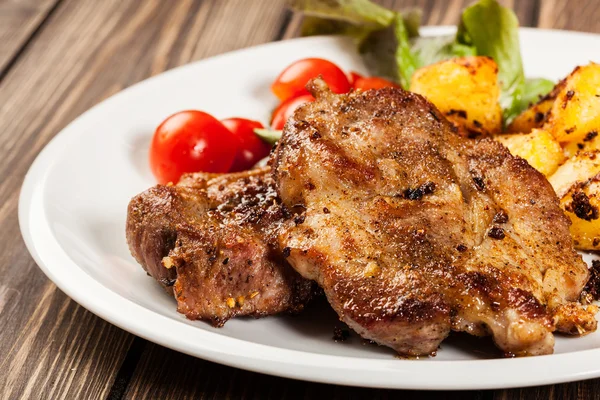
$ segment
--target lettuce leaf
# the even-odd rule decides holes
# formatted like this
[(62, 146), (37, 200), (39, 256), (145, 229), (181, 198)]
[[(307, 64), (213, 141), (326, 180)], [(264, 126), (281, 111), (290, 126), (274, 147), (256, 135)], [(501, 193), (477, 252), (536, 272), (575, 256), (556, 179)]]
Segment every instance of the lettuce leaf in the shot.
[(255, 128), (254, 133), (264, 141), (270, 144), (274, 144), (280, 139), (282, 134), (282, 130), (264, 129), (259, 128)]
[(417, 68), (445, 59), (467, 55), (473, 55), (474, 51), (471, 47), (455, 42), (452, 37), (437, 38), (433, 37), (421, 38), (419, 32), (422, 13), (420, 9), (410, 9), (401, 13), (388, 10), (367, 0), (293, 0), (291, 4), (292, 8), (305, 14), (301, 29), (302, 36), (338, 34), (356, 38), (358, 48), (371, 74), (383, 77), (399, 83), (404, 87), (408, 88), (411, 76)]
[(323, 19), (329, 19), (361, 26), (366, 28), (375, 29), (380, 29), (389, 26), (394, 17), (394, 12), (376, 4), (368, 0), (292, 0), (289, 5), (295, 10), (304, 12), (306, 15)]
[(549, 93), (555, 86), (555, 82), (544, 78), (534, 78), (532, 79), (526, 79), (525, 82), (523, 93), (519, 107), (520, 110), (524, 110), (529, 107), (533, 104), (537, 103), (540, 99)]
[(425, 66), (444, 60), (456, 57), (472, 56), (476, 54), (476, 49), (472, 46), (459, 43), (455, 40), (455, 36), (451, 35), (449, 36), (427, 37), (418, 37), (411, 41), (412, 46), (411, 50), (415, 54), (419, 61), (419, 66)]
[[(409, 19), (405, 19), (404, 14), (396, 13), (395, 17), (389, 27), (379, 30), (371, 32), (359, 45), (359, 51), (363, 57), (366, 65), (372, 75), (384, 77), (399, 83), (404, 87), (408, 87), (411, 77), (414, 72), (419, 66), (418, 60), (411, 50), (410, 40), (410, 34), (415, 32), (414, 17), (411, 13), (407, 14)], [(411, 18), (414, 22), (409, 22)]]
[(421, 11), (414, 9), (402, 14), (387, 9), (375, 4), (368, 0), (292, 0), (291, 7), (297, 11), (302, 11), (305, 15), (301, 29), (302, 36), (329, 34), (339, 34), (355, 38), (359, 49), (371, 74), (387, 78), (401, 83), (405, 88), (412, 74), (417, 67), (417, 63), (410, 49), (410, 38), (418, 35), (421, 16)]
[(294, 10), (304, 12), (304, 17), (301, 28), (301, 36), (337, 34), (353, 37), (360, 42), (372, 32), (386, 28), (391, 24), (395, 16), (394, 12), (375, 4), (368, 0), (291, 0), (290, 5)]
[(482, 55), (492, 57), (498, 65), (501, 88), (500, 103), (504, 111), (504, 121), (508, 123), (538, 97), (549, 92), (553, 85), (549, 80), (525, 80), (518, 33), (518, 19), (511, 9), (500, 5), (497, 0), (480, 0), (464, 9), (456, 35), (439, 37), (419, 37), (420, 12), (413, 10), (402, 13), (392, 11), (366, 0), (291, 0), (292, 8), (306, 13), (302, 28), (302, 35), (331, 34), (342, 34), (355, 38), (360, 52), (371, 74), (393, 80), (408, 88), (411, 77), (416, 69), (436, 62), (455, 57)]

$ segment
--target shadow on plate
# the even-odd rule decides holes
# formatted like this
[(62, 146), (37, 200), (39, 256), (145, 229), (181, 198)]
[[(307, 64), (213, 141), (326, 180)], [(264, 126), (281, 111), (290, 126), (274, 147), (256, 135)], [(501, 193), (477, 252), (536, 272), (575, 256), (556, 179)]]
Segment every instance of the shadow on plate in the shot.
[(131, 160), (131, 164), (142, 177), (150, 182), (155, 182), (150, 171), (149, 162), (149, 150), (153, 132), (139, 132), (133, 136), (133, 139), (128, 144), (129, 159)]

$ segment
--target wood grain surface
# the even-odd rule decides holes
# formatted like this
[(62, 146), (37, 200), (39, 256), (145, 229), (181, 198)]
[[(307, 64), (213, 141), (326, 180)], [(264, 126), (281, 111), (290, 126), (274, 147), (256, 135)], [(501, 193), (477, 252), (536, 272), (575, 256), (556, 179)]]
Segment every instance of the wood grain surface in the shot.
[(10, 68), (11, 64), (18, 59), (23, 50), (35, 39), (38, 29), (42, 26), (44, 21), (52, 14), (60, 0), (0, 0), (0, 77), (2, 77), (6, 70)]
[[(226, 367), (180, 354), (131, 335), (101, 320), (69, 299), (46, 278), (29, 255), (19, 233), (17, 214), (19, 190), (24, 176), (34, 158), (49, 140), (78, 115), (105, 98), (143, 79), (179, 65), (231, 50), (296, 36), (301, 19), (287, 10), (283, 0), (0, 0), (0, 228), (0, 399), (35, 398), (109, 398), (113, 399), (168, 398), (294, 399), (299, 398), (372, 399), (437, 397), (463, 399), (542, 399), (591, 398), (600, 392), (600, 379), (567, 384), (511, 390), (436, 393), (363, 389), (310, 383), (267, 376)], [(600, 32), (600, 4), (595, 0), (508, 0), (502, 2), (515, 8), (522, 25)], [(454, 0), (381, 0), (381, 4), (398, 9), (421, 6), (426, 24), (454, 24), (468, 1)]]

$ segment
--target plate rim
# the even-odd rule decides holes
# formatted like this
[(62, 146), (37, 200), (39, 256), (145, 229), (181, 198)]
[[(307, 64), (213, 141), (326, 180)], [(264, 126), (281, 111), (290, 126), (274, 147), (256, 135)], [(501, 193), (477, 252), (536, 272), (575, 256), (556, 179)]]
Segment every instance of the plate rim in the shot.
[[(59, 131), (38, 154), (25, 176), (19, 197), (18, 210), (19, 226), (27, 248), (38, 266), (57, 287), (80, 305), (111, 324), (150, 341), (189, 355), (229, 366), (282, 377), (324, 383), (378, 388), (439, 390), (492, 389), (533, 386), (600, 377), (600, 367), (592, 361), (600, 355), (600, 348), (526, 358), (479, 360), (449, 360), (426, 362), (418, 360), (376, 359), (323, 354), (282, 348), (247, 341), (196, 328), (148, 309), (114, 292), (81, 269), (62, 248), (49, 229), (37, 229), (32, 214), (44, 217), (43, 186), (55, 154), (66, 141), (80, 134), (77, 128), (106, 103), (117, 97), (123, 96), (143, 84), (197, 65), (227, 57), (234, 57), (259, 48), (287, 46), (291, 43), (336, 41), (340, 39), (328, 35), (279, 41), (241, 49), (190, 63), (167, 71), (137, 83), (95, 105)], [(600, 38), (599, 34), (569, 31), (529, 28), (520, 28), (520, 32), (590, 36)], [(173, 342), (172, 336), (164, 336), (154, 330), (153, 323), (174, 327), (186, 335)], [(447, 26), (423, 27), (424, 35), (452, 34), (456, 27)], [(485, 371), (499, 364), (504, 369), (502, 378), (490, 379)], [(449, 368), (461, 368), (467, 379), (448, 373)], [(97, 296), (93, 298), (85, 294), (92, 290)], [(541, 364), (550, 364), (552, 368), (539, 368)], [(124, 311), (113, 313), (120, 306)], [(135, 315), (143, 318), (131, 318), (127, 315)], [(359, 362), (361, 367), (352, 367)], [(244, 353), (236, 353), (243, 348)]]

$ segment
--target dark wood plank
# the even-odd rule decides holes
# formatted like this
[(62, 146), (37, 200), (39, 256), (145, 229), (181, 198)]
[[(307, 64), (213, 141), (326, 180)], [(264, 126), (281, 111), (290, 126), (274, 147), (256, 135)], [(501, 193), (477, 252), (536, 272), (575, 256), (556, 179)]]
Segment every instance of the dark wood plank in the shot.
[(17, 57), (20, 50), (29, 40), (55, 7), (62, 0), (0, 0), (0, 76), (2, 76), (5, 70), (14, 58)]
[(564, 29), (600, 33), (600, 4), (595, 0), (580, 0), (576, 1), (570, 0), (541, 0), (540, 6), (539, 27), (543, 28)]
[(251, 2), (266, 11), (260, 15), (245, 1), (220, 2), (196, 0), (183, 0), (178, 2), (123, 0), (64, 0), (43, 29), (24, 51), (0, 84), (0, 262), (2, 277), (0, 288), (0, 366), (0, 398), (103, 398), (108, 394), (133, 337), (92, 315), (67, 298), (42, 274), (28, 254), (20, 237), (16, 212), (19, 189), (24, 175), (35, 156), (60, 129), (92, 105), (122, 89), (145, 78), (194, 59), (273, 40), (279, 33), (279, 21), (284, 19), (283, 5), (266, 7), (268, 0), (258, 0)]
[[(107, 390), (112, 374), (117, 368), (131, 341), (131, 336), (96, 317), (59, 292), (54, 285), (46, 284), (42, 289), (41, 297), (36, 299), (39, 303), (34, 311), (22, 328), (22, 332), (14, 338), (14, 342), (2, 343), (9, 348), (3, 353), (2, 374), (0, 380), (0, 398), (12, 399), (17, 398), (103, 398)], [(18, 300), (23, 301), (23, 297), (9, 299), (14, 302)]]
[(509, 400), (513, 399), (534, 400), (551, 400), (574, 399), (597, 399), (600, 386), (600, 379), (596, 379), (557, 385), (552, 385), (528, 388), (512, 389), (499, 391), (495, 391), (493, 395), (494, 400)]
[[(258, 399), (317, 399), (400, 399), (412, 400), (435, 397), (438, 393), (433, 392), (382, 390), (329, 385), (279, 378), (230, 368), (171, 351), (155, 344), (148, 343), (132, 382), (141, 384), (131, 385), (126, 394), (126, 399)], [(444, 399), (481, 399), (484, 392), (448, 392), (443, 394)]]

